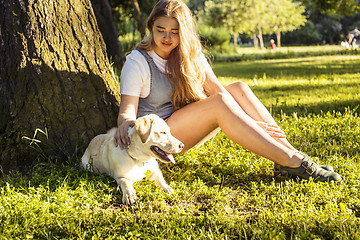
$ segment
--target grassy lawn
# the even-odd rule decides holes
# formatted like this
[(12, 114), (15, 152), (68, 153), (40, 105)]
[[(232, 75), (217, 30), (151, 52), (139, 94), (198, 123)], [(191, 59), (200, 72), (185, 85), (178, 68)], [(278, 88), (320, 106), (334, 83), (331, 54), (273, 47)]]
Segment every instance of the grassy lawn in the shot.
[(276, 50), (268, 49), (270, 48), (257, 49), (251, 46), (242, 45), (241, 47), (232, 47), (231, 53), (209, 53), (210, 57), (218, 62), (244, 61), (266, 59), (287, 59), (303, 57), (314, 56), (320, 56), (343, 55), (355, 55), (360, 53), (359, 49), (345, 48), (338, 45), (311, 46), (285, 47), (281, 47), (281, 49)]
[(360, 91), (360, 54), (319, 56), (213, 64), (214, 71), (224, 85), (237, 81), (243, 81), (249, 84), (260, 99), (271, 111), (293, 145), (313, 157), (320, 163), (332, 165), (343, 177), (344, 183), (339, 186), (332, 183), (317, 183), (273, 176), (273, 163), (249, 152), (231, 142), (221, 133), (204, 145), (176, 158), (177, 165), (161, 165), (165, 178), (175, 190), (174, 195), (166, 195), (156, 188), (153, 182), (145, 181), (135, 184), (139, 200), (139, 204), (129, 207), (121, 205), (121, 192), (113, 179), (104, 175), (97, 175), (80, 170), (80, 158), (70, 157), (68, 164), (56, 163), (56, 159), (35, 166), (30, 180), (19, 173), (13, 173), (0, 179), (0, 239), (240, 239), (360, 239)]

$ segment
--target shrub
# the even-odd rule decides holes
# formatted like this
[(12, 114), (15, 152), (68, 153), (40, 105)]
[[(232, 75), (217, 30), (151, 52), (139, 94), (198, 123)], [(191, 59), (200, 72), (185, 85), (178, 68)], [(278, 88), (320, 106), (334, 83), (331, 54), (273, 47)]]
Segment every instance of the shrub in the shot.
[(199, 28), (200, 37), (202, 41), (204, 46), (211, 49), (218, 50), (222, 52), (230, 51), (229, 42), (231, 37), (229, 33), (226, 31), (220, 28), (213, 28), (209, 26), (204, 25), (200, 25)]
[(318, 44), (320, 41), (322, 36), (320, 34), (317, 30), (313, 22), (309, 20), (308, 20), (302, 28), (291, 32), (285, 33), (283, 37), (282, 38), (282, 42), (283, 44), (294, 45), (309, 45)]
[(126, 53), (132, 51), (137, 43), (141, 41), (141, 37), (139, 32), (134, 33), (136, 34), (132, 33), (128, 33), (121, 36), (119, 36), (119, 40), (122, 47), (123, 54), (126, 55)]

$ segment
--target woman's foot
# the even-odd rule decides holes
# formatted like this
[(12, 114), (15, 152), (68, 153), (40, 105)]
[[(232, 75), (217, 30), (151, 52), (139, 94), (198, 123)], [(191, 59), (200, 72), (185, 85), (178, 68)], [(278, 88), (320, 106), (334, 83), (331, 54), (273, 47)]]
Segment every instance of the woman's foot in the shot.
[[(331, 171), (334, 172), (334, 170), (332, 166), (328, 165), (323, 165), (317, 164), (319, 167), (327, 171)], [(280, 165), (276, 163), (274, 163), (274, 174), (276, 177), (279, 173), (280, 175)], [(304, 158), (307, 157), (310, 162), (315, 163), (312, 158), (310, 158), (307, 154), (300, 152), (297, 153), (301, 154)]]
[[(304, 156), (304, 157), (300, 166), (301, 167), (293, 168), (278, 165), (277, 163), (275, 166), (275, 175), (278, 171), (279, 174), (292, 176), (293, 177), (299, 177), (303, 179), (308, 179), (313, 178), (315, 183), (316, 182), (328, 182), (332, 181), (340, 183), (342, 182), (342, 178), (341, 177), (338, 173), (334, 172), (332, 167), (327, 165), (319, 165), (314, 162), (308, 155), (301, 153), (300, 154)], [(326, 169), (323, 168), (326, 167)], [(328, 169), (330, 170), (325, 170)]]
[[(323, 165), (317, 164), (317, 165), (325, 170), (334, 172), (334, 168), (332, 166), (328, 165)], [(303, 156), (305, 157), (303, 158), (307, 157), (309, 161), (313, 162), (314, 163), (315, 163), (312, 158), (307, 155), (307, 154), (300, 152), (299, 153)]]

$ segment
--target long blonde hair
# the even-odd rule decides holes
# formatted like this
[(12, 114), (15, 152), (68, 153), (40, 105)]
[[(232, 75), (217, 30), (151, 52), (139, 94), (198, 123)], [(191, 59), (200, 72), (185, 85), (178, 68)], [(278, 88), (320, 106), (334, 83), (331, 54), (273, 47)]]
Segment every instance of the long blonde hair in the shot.
[(153, 34), (152, 35), (154, 21), (160, 17), (171, 17), (176, 19), (179, 25), (179, 31), (180, 41), (178, 46), (172, 50), (167, 60), (166, 73), (168, 79), (172, 86), (172, 102), (175, 111), (192, 102), (195, 102), (206, 97), (204, 92), (205, 72), (204, 67), (200, 59), (202, 46), (194, 24), (190, 10), (181, 0), (160, 0), (154, 7), (147, 21), (147, 27), (150, 33), (135, 47), (138, 49), (149, 51), (153, 49), (154, 45)]

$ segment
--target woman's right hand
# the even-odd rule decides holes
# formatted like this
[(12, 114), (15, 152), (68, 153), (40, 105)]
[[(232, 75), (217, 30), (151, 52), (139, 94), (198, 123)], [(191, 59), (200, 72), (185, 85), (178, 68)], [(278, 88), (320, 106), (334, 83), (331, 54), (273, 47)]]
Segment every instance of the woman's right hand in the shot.
[(125, 120), (119, 125), (115, 133), (114, 138), (114, 143), (116, 147), (119, 146), (122, 150), (130, 145), (130, 139), (128, 134), (128, 130), (129, 128), (134, 126), (134, 120)]

